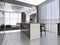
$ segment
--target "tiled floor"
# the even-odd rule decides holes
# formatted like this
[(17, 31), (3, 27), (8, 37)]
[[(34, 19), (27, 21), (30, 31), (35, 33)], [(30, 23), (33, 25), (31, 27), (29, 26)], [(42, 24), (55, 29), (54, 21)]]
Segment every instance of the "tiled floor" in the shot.
[(59, 38), (57, 34), (49, 32), (45, 35), (47, 36), (43, 35), (40, 39), (40, 44), (43, 45), (59, 45), (59, 43), (58, 43), (60, 38)]
[(4, 34), (0, 34), (0, 45), (1, 45), (4, 37)]
[[(46, 35), (46, 37), (44, 33), (43, 34), (41, 38), (39, 39), (34, 40), (30, 41), (28, 37), (22, 33), (20, 32), (13, 32), (11, 33), (6, 33), (4, 36), (4, 38), (2, 42), (2, 45), (60, 45), (60, 36), (56, 35), (58, 34), (48, 32)], [(1, 33), (0, 36), (1, 38)], [(2, 35), (3, 35), (3, 34), (2, 33)]]

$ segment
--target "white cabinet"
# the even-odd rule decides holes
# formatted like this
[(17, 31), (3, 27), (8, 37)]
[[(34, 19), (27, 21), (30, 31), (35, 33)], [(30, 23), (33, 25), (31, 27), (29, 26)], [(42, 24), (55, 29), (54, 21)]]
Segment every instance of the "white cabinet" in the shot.
[(33, 23), (31, 24), (30, 25), (30, 40), (36, 39), (40, 38), (40, 24), (36, 23), (37, 24)]

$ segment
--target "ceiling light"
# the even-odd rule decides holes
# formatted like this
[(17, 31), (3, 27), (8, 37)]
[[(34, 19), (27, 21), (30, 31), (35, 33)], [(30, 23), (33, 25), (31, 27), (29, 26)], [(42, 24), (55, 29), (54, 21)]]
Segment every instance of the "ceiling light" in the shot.
[(15, 0), (18, 1), (30, 4), (34, 5), (38, 5), (44, 2), (45, 1), (47, 0)]

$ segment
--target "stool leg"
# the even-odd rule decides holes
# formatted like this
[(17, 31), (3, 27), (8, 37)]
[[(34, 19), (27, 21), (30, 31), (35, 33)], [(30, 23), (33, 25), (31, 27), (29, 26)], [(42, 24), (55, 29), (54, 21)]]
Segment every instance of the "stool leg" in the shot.
[(42, 30), (41, 32), (41, 37), (42, 35)]
[(45, 30), (45, 34), (46, 36), (46, 32)]

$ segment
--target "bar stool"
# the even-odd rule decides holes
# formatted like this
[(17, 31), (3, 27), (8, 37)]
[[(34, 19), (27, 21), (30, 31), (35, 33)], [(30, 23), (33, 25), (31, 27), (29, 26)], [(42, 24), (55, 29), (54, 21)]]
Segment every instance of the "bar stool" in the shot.
[(40, 29), (41, 35), (42, 37), (42, 33), (44, 30), (46, 36), (46, 31), (45, 24), (41, 23), (43, 24), (40, 24)]

